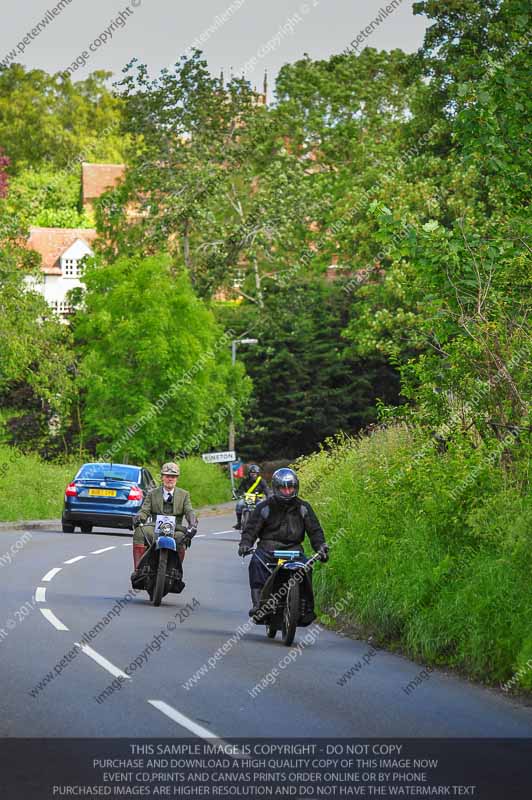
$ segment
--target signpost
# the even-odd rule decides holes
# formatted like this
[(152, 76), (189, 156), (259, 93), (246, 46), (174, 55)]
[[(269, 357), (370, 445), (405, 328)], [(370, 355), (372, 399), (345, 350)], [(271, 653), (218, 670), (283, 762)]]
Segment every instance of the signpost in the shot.
[(236, 454), (234, 450), (232, 451), (228, 451), (208, 453), (202, 455), (202, 459), (207, 463), (221, 463), (234, 462), (236, 459)]
[(236, 454), (234, 450), (228, 450), (230, 451), (216, 452), (203, 454), (202, 458), (205, 463), (230, 463), (229, 471), (230, 475), (232, 489), (233, 495), (235, 490), (234, 473), (233, 475), (232, 463), (236, 461)]

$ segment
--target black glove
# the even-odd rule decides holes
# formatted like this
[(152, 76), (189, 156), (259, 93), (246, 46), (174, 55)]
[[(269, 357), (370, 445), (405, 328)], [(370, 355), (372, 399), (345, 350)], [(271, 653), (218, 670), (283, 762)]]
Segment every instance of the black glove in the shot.
[(324, 563), (326, 563), (329, 559), (329, 549), (328, 545), (325, 543), (319, 548), (318, 552), (319, 556), (319, 560)]
[(191, 546), (191, 542), (193, 538), (196, 534), (198, 529), (194, 528), (188, 528), (183, 540), (185, 548), (189, 548)]
[(142, 518), (139, 516), (141, 515), (135, 515), (133, 518), (133, 523), (134, 527), (137, 527), (142, 524)]
[(238, 556), (243, 557), (247, 555), (248, 555), (252, 548), (247, 545), (243, 544), (240, 544), (238, 550)]

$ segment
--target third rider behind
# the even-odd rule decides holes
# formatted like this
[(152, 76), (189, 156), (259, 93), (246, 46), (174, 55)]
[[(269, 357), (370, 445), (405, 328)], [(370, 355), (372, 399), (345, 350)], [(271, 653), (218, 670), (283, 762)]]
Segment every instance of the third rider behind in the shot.
[(315, 552), (321, 552), (321, 561), (328, 561), (328, 549), (322, 528), (310, 504), (298, 497), (299, 481), (295, 472), (287, 467), (276, 471), (272, 478), (273, 496), (258, 504), (242, 533), (238, 556), (244, 556), (250, 551), (257, 539), (257, 547), (249, 566), (249, 578), (253, 606), (250, 615), (258, 609), (262, 589), (270, 574), (261, 562), (271, 559), (274, 550), (298, 550), (303, 553), (302, 544), (306, 533)]
[(237, 523), (232, 527), (237, 530), (241, 530), (242, 513), (245, 505), (244, 495), (255, 493), (262, 494), (266, 499), (270, 494), (270, 490), (265, 480), (260, 476), (260, 467), (254, 464), (248, 467), (247, 477), (242, 480), (237, 490), (237, 494), (240, 498), (237, 503), (236, 508)]

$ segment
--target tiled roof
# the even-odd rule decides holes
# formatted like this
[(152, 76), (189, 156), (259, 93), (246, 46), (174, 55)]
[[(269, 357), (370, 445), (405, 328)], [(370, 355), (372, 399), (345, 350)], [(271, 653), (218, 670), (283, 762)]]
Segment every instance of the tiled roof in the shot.
[(64, 252), (79, 239), (83, 241), (90, 247), (98, 235), (95, 229), (71, 229), (53, 228), (31, 227), (26, 247), (39, 253), (42, 259), (42, 272), (51, 275), (61, 275), (60, 259)]
[(82, 186), (83, 202), (93, 200), (100, 197), (105, 191), (115, 186), (125, 173), (125, 164), (100, 164), (82, 163)]

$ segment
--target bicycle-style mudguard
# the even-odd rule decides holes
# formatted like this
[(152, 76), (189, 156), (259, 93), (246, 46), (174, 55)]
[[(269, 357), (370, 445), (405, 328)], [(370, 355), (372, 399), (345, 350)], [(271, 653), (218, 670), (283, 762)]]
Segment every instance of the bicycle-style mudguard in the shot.
[(164, 549), (175, 551), (177, 550), (176, 542), (173, 536), (159, 536), (156, 542), (155, 546), (157, 550)]
[[(273, 571), (263, 587), (261, 595), (261, 606), (265, 606), (270, 598), (276, 595), (287, 580), (287, 575), (298, 570), (303, 573), (299, 582), (301, 602), (301, 616), (298, 623), (298, 627), (305, 627), (311, 624), (316, 618), (314, 611), (314, 597), (310, 572), (304, 572), (304, 562), (291, 562), (287, 561), (274, 567)], [(276, 619), (279, 625), (281, 624), (282, 610), (285, 602), (283, 598), (278, 609), (272, 613), (264, 615), (263, 624), (267, 624)], [(282, 598), (287, 596), (282, 592)]]

